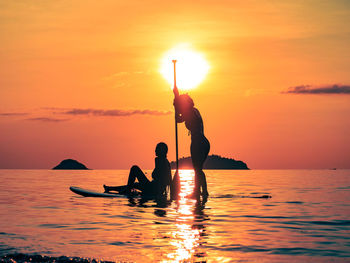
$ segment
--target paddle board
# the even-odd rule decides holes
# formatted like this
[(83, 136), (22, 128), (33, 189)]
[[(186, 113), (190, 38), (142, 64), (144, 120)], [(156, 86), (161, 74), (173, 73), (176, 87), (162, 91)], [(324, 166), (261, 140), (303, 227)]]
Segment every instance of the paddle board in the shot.
[(120, 197), (124, 195), (111, 193), (106, 193), (98, 192), (81, 188), (79, 187), (71, 186), (70, 189), (73, 192), (80, 195), (87, 197)]

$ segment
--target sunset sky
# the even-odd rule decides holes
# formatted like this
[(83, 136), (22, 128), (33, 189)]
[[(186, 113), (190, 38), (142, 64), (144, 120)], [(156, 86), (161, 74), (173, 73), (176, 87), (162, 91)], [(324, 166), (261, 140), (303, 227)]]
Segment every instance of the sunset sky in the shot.
[[(154, 149), (157, 142), (164, 141), (169, 145), (169, 160), (175, 160), (173, 95), (170, 85), (159, 72), (163, 54), (178, 44), (185, 43), (205, 57), (210, 67), (208, 75), (200, 85), (189, 92), (202, 115), (206, 134), (211, 143), (211, 153), (245, 161), (250, 168), (260, 169), (311, 168), (350, 168), (350, 1), (338, 0), (232, 1), (134, 1), (90, 0), (56, 1), (0, 1), (0, 168), (51, 168), (65, 158), (75, 158), (93, 169), (128, 168), (135, 163), (146, 170), (154, 167)], [(190, 138), (183, 124), (179, 128), (179, 156), (189, 156)]]

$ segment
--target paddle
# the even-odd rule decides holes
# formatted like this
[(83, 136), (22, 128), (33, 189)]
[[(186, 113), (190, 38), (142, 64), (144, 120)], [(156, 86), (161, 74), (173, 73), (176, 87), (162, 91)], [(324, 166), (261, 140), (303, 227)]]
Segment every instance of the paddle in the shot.
[[(176, 169), (173, 180), (171, 186), (171, 197), (174, 199), (176, 199), (178, 195), (180, 187), (180, 181), (178, 172), (179, 168), (178, 159), (178, 134), (177, 117), (176, 106), (175, 108), (175, 132), (176, 152)], [(172, 61), (174, 65), (174, 86), (173, 91), (175, 98), (174, 102), (178, 97), (179, 95), (179, 92), (176, 85), (176, 64), (177, 60), (172, 60)]]
[[(178, 172), (178, 139), (178, 134), (177, 117), (177, 113), (175, 110), (175, 130), (176, 148), (176, 172)], [(177, 60), (172, 60), (172, 61), (174, 65), (174, 87), (173, 92), (176, 100), (179, 95), (179, 92), (176, 85), (176, 64)], [(176, 108), (175, 109), (176, 111)]]

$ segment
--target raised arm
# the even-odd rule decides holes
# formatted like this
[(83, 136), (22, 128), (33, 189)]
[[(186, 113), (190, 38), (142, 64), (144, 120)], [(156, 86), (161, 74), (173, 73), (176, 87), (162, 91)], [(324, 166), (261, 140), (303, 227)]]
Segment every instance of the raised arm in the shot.
[(177, 123), (185, 122), (184, 121), (184, 120), (183, 116), (178, 112), (180, 112), (179, 108), (180, 110), (179, 99), (179, 92), (176, 86), (175, 86), (173, 90), (174, 96), (174, 100), (173, 104), (175, 109), (175, 114)]
[(177, 87), (176, 85), (173, 89), (173, 94), (174, 92), (175, 99), (179, 97), (179, 92)]

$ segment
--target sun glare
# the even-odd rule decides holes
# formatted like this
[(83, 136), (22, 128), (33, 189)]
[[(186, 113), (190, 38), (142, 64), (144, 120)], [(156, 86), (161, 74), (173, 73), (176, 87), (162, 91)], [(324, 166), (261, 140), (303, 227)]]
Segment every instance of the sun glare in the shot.
[(209, 69), (209, 65), (203, 56), (199, 53), (191, 49), (188, 45), (182, 44), (172, 49), (165, 53), (162, 60), (161, 65), (160, 71), (164, 78), (170, 83), (172, 88), (174, 83), (174, 69), (173, 65), (172, 60), (177, 60), (176, 67), (176, 78), (177, 86), (179, 90), (189, 90), (194, 88), (200, 84), (204, 80)]

